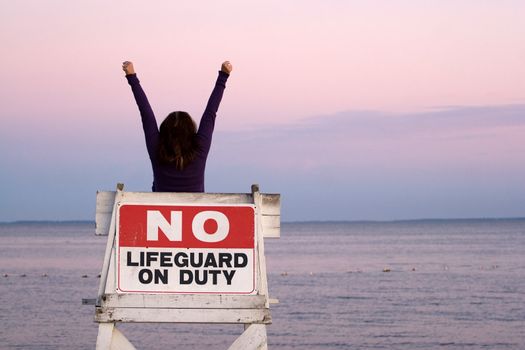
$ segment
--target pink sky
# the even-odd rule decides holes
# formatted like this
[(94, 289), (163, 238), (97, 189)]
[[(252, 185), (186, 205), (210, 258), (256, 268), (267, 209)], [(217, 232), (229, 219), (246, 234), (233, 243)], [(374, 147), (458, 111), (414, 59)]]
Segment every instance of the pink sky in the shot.
[(3, 51), (1, 73), (5, 82), (1, 91), (3, 97), (16, 103), (30, 95), (39, 105), (44, 101), (51, 108), (73, 113), (78, 105), (87, 105), (86, 100), (108, 105), (111, 112), (121, 112), (126, 103), (119, 65), (123, 59), (133, 60), (160, 114), (164, 115), (179, 104), (198, 113), (208, 93), (214, 71), (223, 59), (230, 59), (234, 65), (234, 78), (229, 87), (231, 98), (225, 101), (224, 110), (230, 117), (223, 123), (231, 129), (250, 121), (258, 123), (290, 121), (321, 113), (331, 113), (351, 109), (408, 110), (446, 105), (486, 105), (524, 102), (525, 78), (525, 25), (522, 20), (525, 7), (524, 1), (352, 1), (305, 1), (297, 2), (267, 1), (256, 4), (239, 1), (212, 2), (166, 1), (153, 4), (135, 1), (125, 3), (52, 1), (2, 1), (0, 29)]
[[(137, 112), (120, 68), (122, 60), (132, 60), (159, 119), (174, 109), (186, 110), (196, 117), (200, 116), (221, 62), (230, 59), (234, 68), (221, 108), (217, 132), (236, 132), (285, 125), (303, 125), (313, 118), (339, 126), (331, 116), (346, 111), (380, 111), (390, 117), (454, 106), (519, 106), (525, 103), (525, 1), (513, 1), (279, 1), (249, 2), (242, 1), (200, 2), (196, 1), (122, 2), (88, 1), (1, 1), (0, 5), (0, 39), (2, 43), (0, 101), (0, 117), (2, 121), (0, 160), (12, 165), (1, 186), (10, 187), (11, 179), (31, 178), (30, 174), (16, 174), (21, 163), (34, 161), (50, 180), (71, 170), (67, 166), (75, 145), (82, 147), (74, 153), (86, 160), (85, 167), (101, 166), (106, 161), (99, 149), (142, 152), (141, 135), (137, 134)], [(427, 155), (449, 159), (447, 164), (468, 167), (474, 150), (482, 144), (470, 143), (468, 137), (477, 131), (469, 127), (467, 133), (453, 129), (446, 132), (461, 139), (437, 148), (436, 143), (429, 143), (419, 152), (409, 152), (414, 134), (396, 144), (404, 155), (399, 157), (400, 169), (418, 168), (431, 169)], [(480, 131), (493, 135), (483, 145), (492, 144), (491, 159), (509, 158), (508, 149), (520, 149), (508, 163), (521, 161), (520, 126), (492, 125)], [(392, 146), (392, 138), (376, 138), (375, 143), (360, 140), (382, 170), (390, 158), (380, 151)], [(326, 167), (338, 161), (340, 154), (332, 154), (325, 159), (293, 158), (307, 167)], [(281, 149), (267, 164), (287, 164), (287, 149)], [(346, 152), (354, 146), (340, 134), (335, 142)], [(13, 212), (0, 220), (19, 216)], [(149, 174), (148, 163), (144, 162), (146, 178)], [(141, 159), (146, 155), (139, 153), (134, 156)], [(121, 137), (112, 138), (116, 130)]]

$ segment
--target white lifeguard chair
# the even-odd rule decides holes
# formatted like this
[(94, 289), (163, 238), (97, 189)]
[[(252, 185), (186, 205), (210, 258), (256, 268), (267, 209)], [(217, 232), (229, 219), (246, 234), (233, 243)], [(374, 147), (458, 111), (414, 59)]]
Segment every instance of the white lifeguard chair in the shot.
[[(123, 185), (119, 184), (116, 191), (97, 193), (96, 216), (96, 235), (108, 235), (95, 310), (95, 320), (100, 325), (95, 349), (136, 349), (116, 327), (118, 322), (144, 322), (244, 324), (244, 331), (228, 349), (235, 350), (267, 349), (266, 325), (271, 324), (270, 304), (277, 301), (269, 298), (264, 247), (264, 238), (278, 238), (280, 234), (280, 194), (260, 194), (258, 185), (253, 185), (251, 193), (239, 194), (123, 192)], [(201, 265), (196, 265), (197, 255)], [(189, 254), (193, 257), (191, 266)]]

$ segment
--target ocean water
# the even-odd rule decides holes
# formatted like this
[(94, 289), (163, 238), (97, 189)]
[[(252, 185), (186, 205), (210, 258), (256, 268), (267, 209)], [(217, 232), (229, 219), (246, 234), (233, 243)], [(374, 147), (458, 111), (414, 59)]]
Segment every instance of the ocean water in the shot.
[[(367, 223), (284, 223), (280, 239), (265, 241), (271, 298), (279, 298), (279, 304), (272, 305), (273, 324), (267, 328), (270, 349), (525, 349), (525, 219), (509, 220), (452, 220)], [(81, 305), (81, 298), (96, 298), (106, 238), (94, 236), (94, 223), (18, 223), (0, 225), (0, 349), (94, 349), (98, 327), (93, 321), (94, 306)], [(241, 325), (122, 324), (118, 327), (138, 349), (226, 349), (242, 331)]]

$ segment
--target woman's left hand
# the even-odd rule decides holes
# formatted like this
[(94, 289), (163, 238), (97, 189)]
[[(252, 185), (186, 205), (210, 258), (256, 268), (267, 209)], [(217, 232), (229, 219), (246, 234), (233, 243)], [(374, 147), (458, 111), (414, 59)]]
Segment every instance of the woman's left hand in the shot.
[(226, 62), (223, 62), (221, 67), (221, 71), (227, 74), (230, 74), (232, 70), (232, 66), (230, 62), (228, 61), (224, 61)]

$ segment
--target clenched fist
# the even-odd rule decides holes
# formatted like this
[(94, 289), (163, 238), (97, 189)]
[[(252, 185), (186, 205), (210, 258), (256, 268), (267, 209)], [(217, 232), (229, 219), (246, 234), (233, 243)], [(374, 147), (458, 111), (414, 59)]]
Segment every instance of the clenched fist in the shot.
[(221, 67), (221, 71), (225, 73), (230, 74), (232, 70), (232, 66), (230, 62), (228, 61), (224, 61), (226, 62), (223, 62)]
[(126, 74), (126, 75), (135, 74), (134, 67), (133, 68), (133, 63), (129, 61), (124, 61), (122, 65), (122, 68)]

